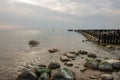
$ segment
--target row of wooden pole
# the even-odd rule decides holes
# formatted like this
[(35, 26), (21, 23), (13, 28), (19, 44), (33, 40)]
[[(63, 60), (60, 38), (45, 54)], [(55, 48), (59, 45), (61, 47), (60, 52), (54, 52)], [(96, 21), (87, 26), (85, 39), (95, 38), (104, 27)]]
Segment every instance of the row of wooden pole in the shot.
[(103, 43), (115, 44), (120, 45), (120, 30), (116, 29), (118, 30), (75, 30), (79, 32), (81, 31), (90, 35), (98, 39), (98, 42)]

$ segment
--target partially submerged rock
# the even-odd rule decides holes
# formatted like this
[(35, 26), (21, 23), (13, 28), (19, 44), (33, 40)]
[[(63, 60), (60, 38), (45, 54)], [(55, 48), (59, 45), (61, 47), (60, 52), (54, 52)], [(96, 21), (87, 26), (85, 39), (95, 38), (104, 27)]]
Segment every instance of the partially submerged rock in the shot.
[(86, 61), (87, 62), (83, 65), (86, 67), (94, 69), (98, 69), (99, 64), (97, 60), (92, 58), (87, 58)]
[(34, 68), (36, 69), (34, 70), (37, 75), (38, 76), (39, 76), (43, 73), (46, 73), (51, 74), (51, 70), (49, 68), (45, 67), (36, 67), (38, 68)]
[(73, 72), (67, 68), (59, 68), (59, 69), (52, 71), (52, 75), (51, 80), (75, 80), (75, 78)]
[(80, 50), (77, 52), (83, 55), (87, 55), (88, 53), (89, 52), (85, 51)]
[(94, 55), (96, 54), (90, 53), (86, 56), (93, 58), (96, 58), (98, 56)]
[(32, 47), (35, 47), (39, 45), (39, 42), (35, 40), (30, 40), (28, 44)]
[(113, 71), (113, 69), (112, 65), (108, 62), (104, 60), (105, 61), (101, 61), (99, 64), (99, 70), (104, 71)]
[(75, 55), (79, 55), (81, 53), (75, 52), (68, 52)]
[(67, 53), (63, 54), (69, 58), (75, 58), (76, 56), (76, 55), (69, 53)]
[(61, 55), (60, 58), (61, 61), (64, 62), (70, 61), (70, 60), (67, 56), (63, 55)]
[(103, 74), (100, 76), (102, 80), (113, 80), (113, 76), (109, 74)]
[(118, 70), (120, 70), (120, 60), (106, 60), (106, 62), (110, 63), (112, 65), (113, 69)]
[(36, 74), (30, 71), (25, 71), (21, 73), (16, 79), (17, 80), (37, 80), (38, 78)]
[(51, 53), (54, 53), (60, 51), (58, 49), (55, 48), (47, 50)]
[(120, 69), (120, 60), (103, 60), (91, 58), (87, 58), (86, 61), (87, 62), (83, 65), (86, 67), (94, 69), (98, 69), (98, 70), (110, 72), (115, 70), (116, 72), (116, 70), (119, 71)]
[(48, 66), (48, 68), (53, 69), (61, 68), (60, 67), (60, 63), (56, 62), (51, 62)]
[(69, 67), (73, 66), (73, 63), (71, 62), (67, 62), (63, 65), (65, 65)]
[(47, 73), (42, 73), (38, 80), (49, 80), (49, 74)]

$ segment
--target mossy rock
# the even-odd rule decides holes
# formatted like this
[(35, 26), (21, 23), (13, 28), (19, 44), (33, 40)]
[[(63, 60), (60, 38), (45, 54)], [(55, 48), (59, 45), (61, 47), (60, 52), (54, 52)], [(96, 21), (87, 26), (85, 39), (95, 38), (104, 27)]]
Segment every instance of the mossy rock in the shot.
[(67, 68), (60, 68), (58, 69), (57, 69), (52, 72), (52, 76), (51, 80), (75, 80), (75, 78), (73, 72)]
[(101, 61), (99, 64), (99, 70), (106, 71), (112, 71), (113, 69), (112, 65), (109, 63), (105, 61)]
[(15, 79), (18, 80), (37, 80), (38, 79), (37, 75), (33, 72), (29, 71), (24, 71)]
[(91, 58), (87, 58), (86, 61), (87, 62), (83, 65), (86, 67), (94, 69), (98, 69), (99, 63), (96, 59)]
[(43, 73), (46, 73), (51, 74), (51, 70), (49, 68), (45, 67), (38, 67), (34, 69), (35, 73), (39, 76)]

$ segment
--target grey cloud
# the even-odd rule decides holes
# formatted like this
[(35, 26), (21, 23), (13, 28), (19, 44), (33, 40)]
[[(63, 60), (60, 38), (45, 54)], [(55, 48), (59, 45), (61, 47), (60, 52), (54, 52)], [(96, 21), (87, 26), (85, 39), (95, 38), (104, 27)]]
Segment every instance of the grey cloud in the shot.
[[(69, 14), (69, 9), (66, 14), (66, 12), (61, 12), (40, 6), (30, 4), (22, 3), (9, 3), (8, 0), (3, 0), (1, 1), (0, 2), (0, 22), (1, 24), (5, 24), (22, 25), (27, 27), (25, 28), (44, 28), (42, 27), (49, 28), (47, 27), (56, 28), (89, 28), (113, 28), (114, 25), (114, 28), (120, 28), (118, 25), (119, 25), (120, 21), (120, 17), (117, 15), (113, 15), (109, 16), (102, 14), (102, 15), (97, 13), (93, 13), (93, 12), (90, 14), (86, 12), (90, 12), (91, 11), (86, 11), (85, 14), (87, 13), (89, 15), (82, 16)], [(95, 6), (95, 8), (91, 10), (99, 9), (101, 10), (101, 4), (99, 4), (100, 6), (97, 5), (97, 1), (93, 0), (87, 1), (89, 0), (81, 0), (82, 3), (88, 5), (88, 7), (90, 6), (91, 8)], [(73, 2), (79, 2), (76, 4), (79, 4), (80, 0), (71, 0), (67, 2), (64, 2), (69, 4)], [(115, 7), (115, 2), (113, 3), (112, 1), (112, 3), (110, 6), (106, 6), (106, 7), (110, 7), (110, 9), (112, 4), (112, 9), (114, 5), (115, 10), (116, 9), (119, 9), (119, 7)], [(72, 8), (73, 9), (75, 9), (75, 11), (78, 11), (78, 15), (81, 10), (79, 10), (79, 5), (76, 6), (78, 6), (77, 10), (76, 8)], [(95, 5), (91, 5), (91, 2), (89, 1), (95, 1), (96, 4)], [(101, 13), (103, 12), (98, 10), (98, 12), (102, 12)], [(104, 0), (100, 0), (102, 1)], [(72, 6), (74, 7), (74, 5)], [(103, 7), (102, 9), (104, 9)]]

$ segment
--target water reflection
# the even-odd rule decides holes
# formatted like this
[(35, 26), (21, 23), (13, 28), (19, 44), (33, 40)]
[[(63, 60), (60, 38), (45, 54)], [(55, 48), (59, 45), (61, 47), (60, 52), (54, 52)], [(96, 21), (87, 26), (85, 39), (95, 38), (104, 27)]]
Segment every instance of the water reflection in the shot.
[[(0, 34), (0, 71), (0, 80), (14, 80), (14, 79), (19, 72), (23, 69), (28, 68), (32, 66), (34, 66), (41, 63), (45, 63), (47, 64), (51, 61), (59, 61), (59, 56), (65, 52), (70, 51), (84, 50), (88, 51), (92, 53), (98, 53), (98, 57), (99, 55), (104, 57), (108, 56), (113, 58), (120, 57), (112, 54), (111, 54), (105, 50), (101, 47), (91, 42), (82, 42), (82, 41), (87, 39), (79, 33), (72, 32), (68, 32), (63, 30), (62, 31), (58, 30), (53, 31), (51, 30), (23, 30), (19, 31), (19, 30), (17, 31), (1, 31)], [(28, 43), (31, 40), (36, 40), (40, 42), (40, 46), (39, 46), (35, 48), (29, 48)], [(52, 48), (57, 48), (60, 50), (59, 53), (55, 54), (50, 54), (47, 50)], [(116, 54), (120, 52), (118, 49)]]

